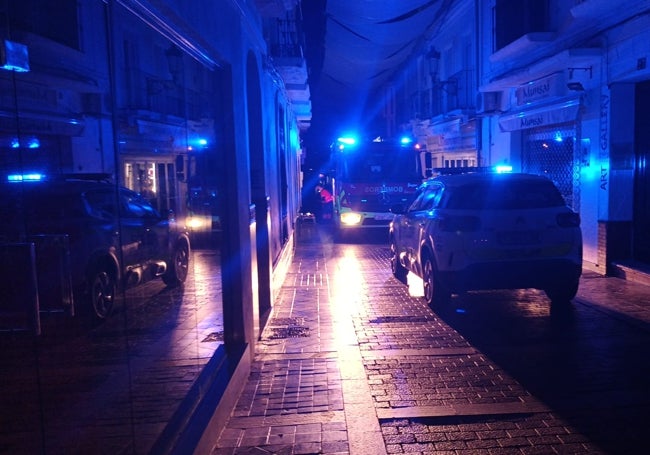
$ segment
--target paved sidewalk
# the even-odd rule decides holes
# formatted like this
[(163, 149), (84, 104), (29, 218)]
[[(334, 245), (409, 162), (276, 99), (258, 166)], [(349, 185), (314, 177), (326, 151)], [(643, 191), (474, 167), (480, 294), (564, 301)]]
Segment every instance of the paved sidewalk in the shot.
[[(410, 296), (407, 287), (395, 280), (387, 267), (387, 249), (335, 244), (321, 232), (319, 236), (299, 237), (294, 261), (262, 336), (248, 380), (226, 427), (215, 442), (214, 454), (322, 454), (455, 453), (462, 450), (477, 453), (510, 453), (508, 447), (516, 447), (517, 453), (598, 453), (598, 448), (563, 419), (538, 400), (433, 313), (420, 298)], [(650, 293), (647, 286), (586, 272), (578, 299), (591, 301), (606, 311), (614, 311), (640, 324), (650, 324)], [(340, 247), (348, 256), (335, 254)]]

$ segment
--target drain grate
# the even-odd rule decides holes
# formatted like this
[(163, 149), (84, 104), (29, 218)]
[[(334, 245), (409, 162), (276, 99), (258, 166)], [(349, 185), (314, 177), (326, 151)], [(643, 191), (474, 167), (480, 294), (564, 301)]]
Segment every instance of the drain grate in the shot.
[(272, 334), (268, 337), (271, 339), (283, 339), (290, 338), (309, 337), (310, 333), (309, 327), (299, 326), (290, 326), (286, 327), (271, 327)]
[(284, 318), (273, 318), (269, 323), (270, 326), (303, 326), (305, 322), (305, 317), (286, 317)]
[(269, 339), (280, 339), (304, 337), (308, 337), (310, 334), (310, 329), (305, 324), (305, 318), (301, 317), (290, 317), (286, 318), (274, 318), (269, 323), (269, 329), (271, 332)]

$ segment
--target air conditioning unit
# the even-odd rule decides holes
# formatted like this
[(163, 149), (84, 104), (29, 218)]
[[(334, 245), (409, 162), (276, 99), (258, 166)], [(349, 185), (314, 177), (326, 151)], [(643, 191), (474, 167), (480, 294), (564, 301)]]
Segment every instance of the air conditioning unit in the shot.
[(494, 92), (479, 92), (477, 96), (476, 107), (476, 112), (486, 114), (500, 112), (501, 110), (501, 98), (502, 92), (498, 91)]

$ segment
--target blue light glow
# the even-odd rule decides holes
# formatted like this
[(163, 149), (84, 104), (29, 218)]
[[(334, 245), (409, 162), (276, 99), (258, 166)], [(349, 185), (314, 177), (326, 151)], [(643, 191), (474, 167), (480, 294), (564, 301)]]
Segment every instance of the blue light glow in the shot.
[(400, 143), (403, 145), (405, 145), (409, 144), (413, 142), (412, 138), (408, 137), (405, 136), (400, 139)]
[(11, 174), (7, 176), (7, 180), (10, 182), (34, 181), (39, 181), (44, 179), (46, 175), (39, 173), (29, 173), (25, 174)]
[(345, 136), (347, 137), (340, 137), (336, 140), (340, 143), (347, 145), (352, 145), (356, 144), (356, 138), (354, 137), (349, 137)]
[(41, 148), (40, 147), (40, 143), (39, 139), (34, 137), (35, 138), (30, 138), (28, 142), (28, 148), (33, 149)]
[(508, 165), (498, 165), (494, 167), (496, 173), (508, 173), (512, 172), (512, 166)]

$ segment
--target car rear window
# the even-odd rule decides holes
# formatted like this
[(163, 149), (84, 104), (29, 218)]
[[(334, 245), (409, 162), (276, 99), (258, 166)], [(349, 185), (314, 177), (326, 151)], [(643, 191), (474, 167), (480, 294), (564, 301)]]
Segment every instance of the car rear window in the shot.
[(450, 192), (447, 207), (453, 209), (472, 209), (476, 210), (493, 209), (527, 209), (557, 207), (566, 205), (561, 193), (550, 181), (496, 181), (476, 182), (461, 186)]
[(36, 221), (45, 222), (70, 219), (72, 217), (78, 217), (83, 215), (84, 211), (78, 195), (65, 193), (54, 191), (50, 188), (46, 187), (37, 187), (21, 191), (20, 188), (13, 188), (9, 189), (2, 199), (0, 206), (0, 212), (4, 218), (25, 220), (31, 223)]

